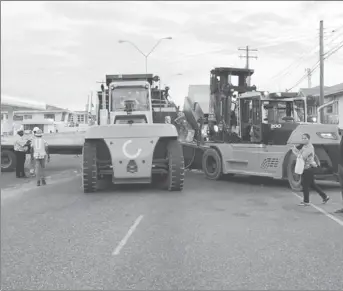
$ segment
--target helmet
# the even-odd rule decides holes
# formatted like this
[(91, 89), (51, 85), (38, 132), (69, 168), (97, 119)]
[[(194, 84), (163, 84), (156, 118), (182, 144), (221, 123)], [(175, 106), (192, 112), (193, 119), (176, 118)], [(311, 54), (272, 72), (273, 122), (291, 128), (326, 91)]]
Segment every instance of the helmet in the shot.
[(35, 133), (34, 135), (37, 137), (42, 137), (43, 133), (41, 129), (38, 129)]
[(38, 127), (34, 127), (32, 131), (34, 132), (32, 133), (36, 133), (39, 129)]

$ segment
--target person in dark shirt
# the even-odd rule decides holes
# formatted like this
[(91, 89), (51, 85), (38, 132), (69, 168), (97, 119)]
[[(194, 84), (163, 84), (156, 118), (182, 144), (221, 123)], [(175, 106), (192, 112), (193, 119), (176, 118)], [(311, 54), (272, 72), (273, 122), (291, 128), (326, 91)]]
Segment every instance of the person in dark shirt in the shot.
[[(340, 184), (342, 196), (342, 202), (343, 200), (343, 129), (340, 129), (341, 140), (340, 145), (340, 149), (339, 154), (340, 154), (338, 166), (338, 173)], [(343, 214), (343, 208), (338, 210), (334, 213), (339, 213)]]

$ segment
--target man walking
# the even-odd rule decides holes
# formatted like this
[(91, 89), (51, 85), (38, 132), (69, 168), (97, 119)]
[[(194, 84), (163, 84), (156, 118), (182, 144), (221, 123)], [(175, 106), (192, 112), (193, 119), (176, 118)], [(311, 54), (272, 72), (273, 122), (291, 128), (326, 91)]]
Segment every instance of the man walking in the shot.
[(41, 130), (40, 129), (35, 132), (35, 137), (32, 142), (31, 151), (31, 160), (33, 160), (35, 164), (36, 173), (37, 181), (37, 186), (44, 185), (46, 185), (45, 176), (45, 171), (46, 157), (48, 162), (50, 161), (50, 157), (48, 149), (48, 145), (46, 141), (42, 138), (43, 134)]
[[(343, 129), (340, 129), (341, 140), (340, 145), (340, 149), (339, 154), (340, 154), (338, 166), (338, 172), (341, 189), (342, 199), (343, 202)], [(343, 208), (338, 210), (334, 213), (338, 213), (343, 214)]]
[(16, 157), (16, 177), (19, 178), (26, 178), (24, 166), (25, 165), (26, 155), (30, 141), (24, 138), (24, 129), (21, 127), (17, 132), (17, 136), (14, 142), (14, 150)]

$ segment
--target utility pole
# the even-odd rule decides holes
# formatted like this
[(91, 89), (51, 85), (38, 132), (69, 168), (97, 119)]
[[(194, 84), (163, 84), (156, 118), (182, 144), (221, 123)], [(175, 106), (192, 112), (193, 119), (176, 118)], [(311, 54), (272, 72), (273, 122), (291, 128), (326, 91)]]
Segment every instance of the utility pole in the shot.
[[(241, 55), (238, 57), (242, 58), (246, 58), (246, 69), (249, 69), (249, 60), (250, 58), (254, 58), (256, 59), (259, 57), (255, 56), (251, 56), (250, 57), (249, 52), (254, 51), (259, 51), (256, 49), (250, 49), (249, 46), (244, 47), (246, 48), (239, 48), (238, 50), (247, 52), (245, 56), (241, 56)], [(250, 77), (247, 78), (247, 82), (248, 84), (246, 85), (250, 86)]]
[[(321, 20), (320, 23), (320, 35), (319, 39), (320, 53), (319, 57), (320, 61), (320, 95), (319, 104), (320, 106), (324, 104), (324, 35), (323, 20)], [(323, 120), (324, 115), (322, 110), (320, 114), (321, 114), (321, 119), (319, 120)]]
[(311, 88), (312, 87), (311, 82), (312, 72), (310, 68), (305, 69), (306, 73), (307, 71), (308, 83), (308, 88)]

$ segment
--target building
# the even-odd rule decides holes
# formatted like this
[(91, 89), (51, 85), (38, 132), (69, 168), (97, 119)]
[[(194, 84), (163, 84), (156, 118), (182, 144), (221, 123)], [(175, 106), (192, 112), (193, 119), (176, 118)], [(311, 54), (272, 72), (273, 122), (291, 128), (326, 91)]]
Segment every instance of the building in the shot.
[[(324, 104), (331, 101), (338, 101), (324, 108), (324, 118), (323, 123), (339, 124), (340, 128), (343, 128), (343, 83), (341, 83), (330, 87), (326, 86), (324, 88)], [(320, 90), (319, 86), (312, 88), (304, 88), (299, 90), (299, 94), (307, 98), (308, 104), (308, 115), (317, 116), (317, 109), (319, 105)]]
[(74, 111), (73, 114), (70, 115), (68, 121), (71, 123), (82, 125), (84, 124), (88, 124), (89, 113), (85, 111)]
[(46, 109), (46, 103), (38, 102), (30, 100), (26, 100), (22, 98), (19, 98), (6, 95), (1, 95), (1, 135), (4, 133), (11, 134), (17, 129), (18, 125), (14, 122), (14, 112), (21, 110), (34, 110), (41, 111)]

